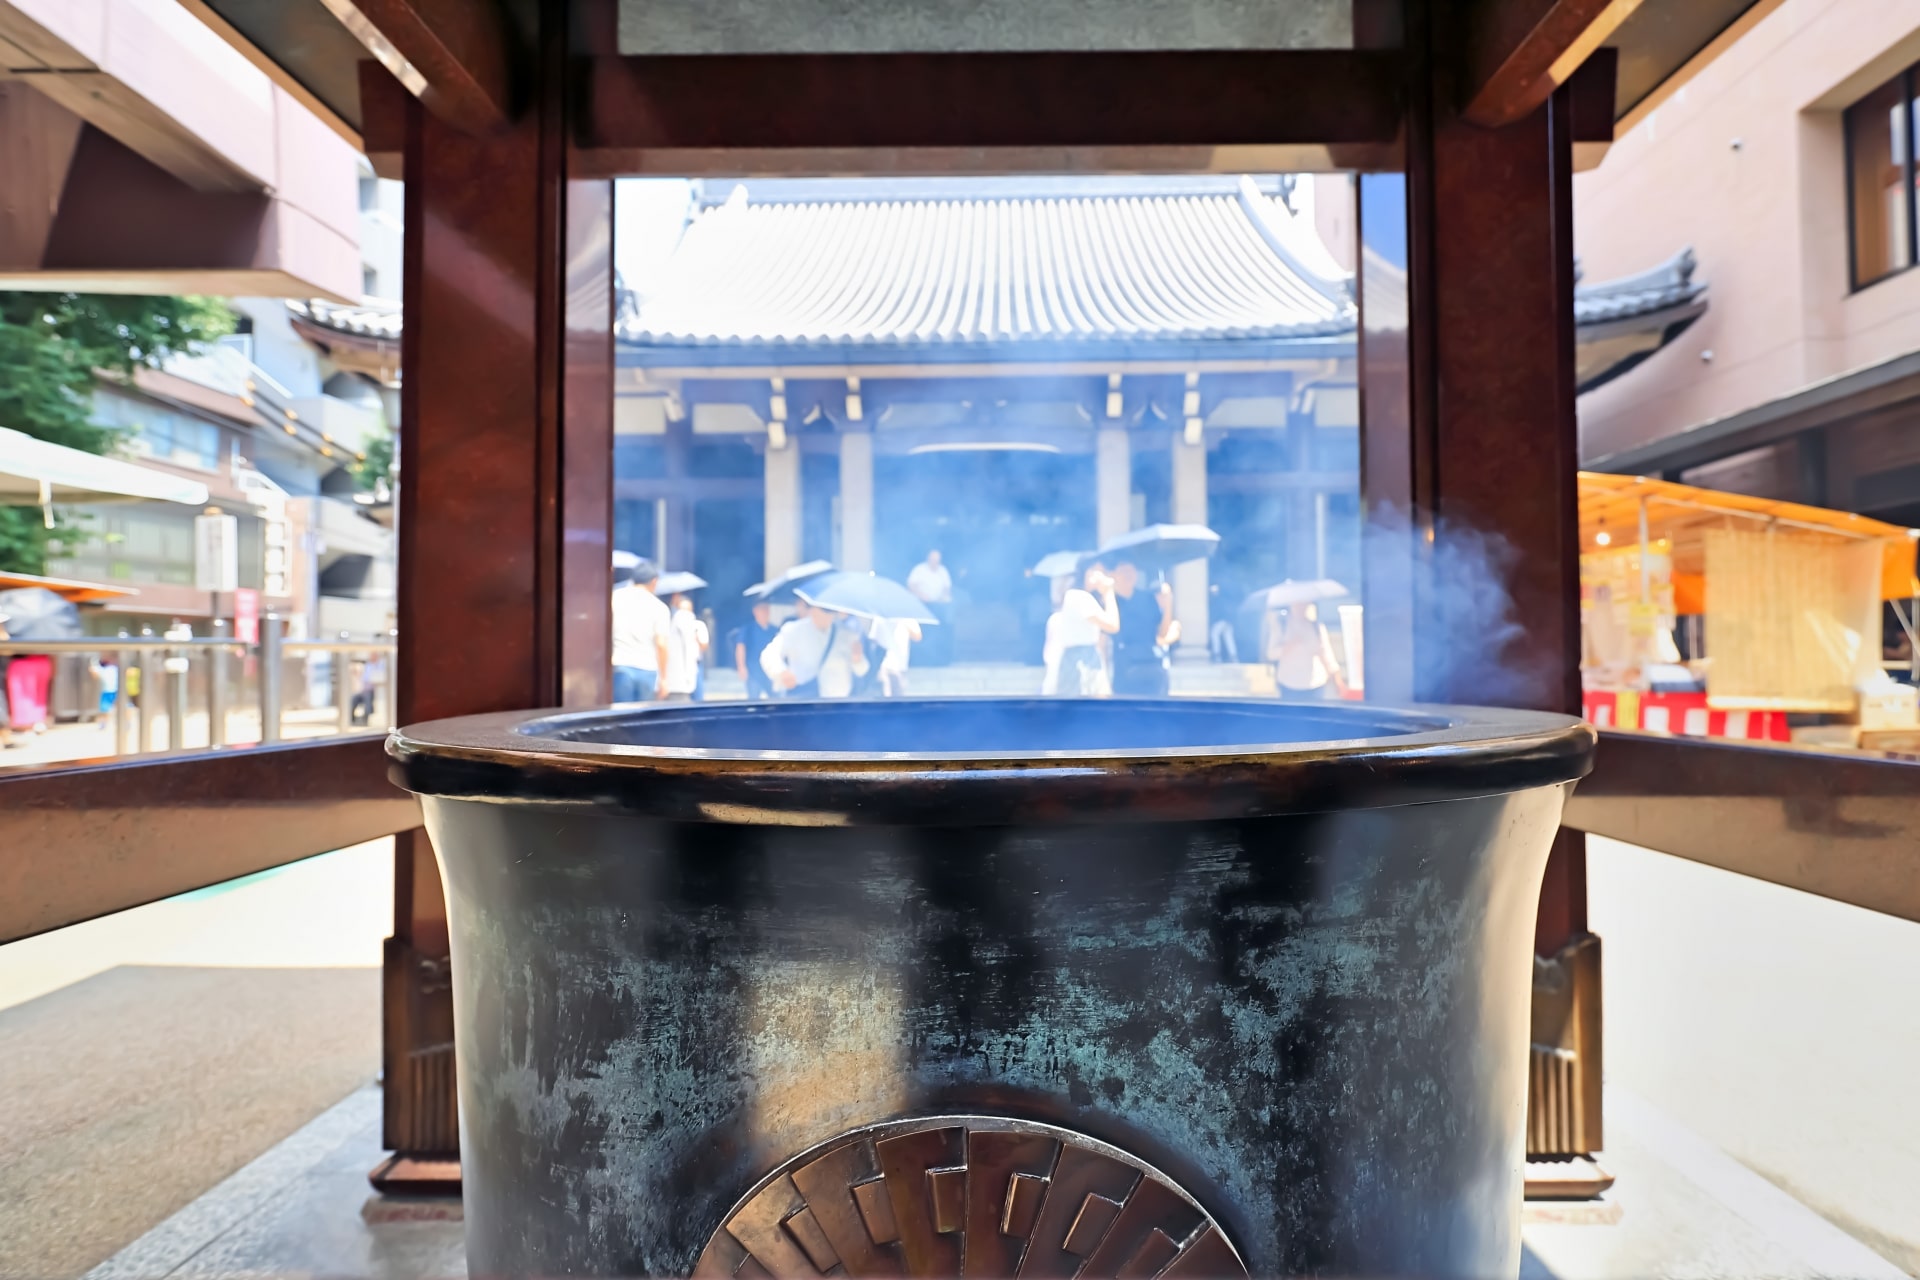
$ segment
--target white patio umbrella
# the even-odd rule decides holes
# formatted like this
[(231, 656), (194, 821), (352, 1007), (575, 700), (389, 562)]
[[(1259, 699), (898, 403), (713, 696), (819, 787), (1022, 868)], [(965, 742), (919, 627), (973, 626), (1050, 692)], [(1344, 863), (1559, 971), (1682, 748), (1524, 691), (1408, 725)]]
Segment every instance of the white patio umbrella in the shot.
[(209, 494), (204, 484), (134, 463), (96, 455), (44, 441), (10, 428), (0, 428), (0, 505), (45, 507), (57, 503), (87, 503), (141, 501), (167, 501), (196, 506), (206, 505)]

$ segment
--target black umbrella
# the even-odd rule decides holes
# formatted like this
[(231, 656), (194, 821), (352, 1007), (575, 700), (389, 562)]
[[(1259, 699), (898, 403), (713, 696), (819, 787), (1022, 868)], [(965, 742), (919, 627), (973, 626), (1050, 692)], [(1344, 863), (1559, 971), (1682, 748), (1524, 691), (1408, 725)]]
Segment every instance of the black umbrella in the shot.
[(808, 604), (838, 612), (869, 618), (909, 619), (925, 624), (935, 624), (939, 621), (919, 598), (898, 582), (869, 573), (855, 572), (838, 572), (816, 577), (800, 585), (795, 593)]
[(1200, 525), (1156, 524), (1122, 535), (1107, 542), (1087, 560), (1098, 562), (1111, 569), (1122, 563), (1131, 563), (1149, 577), (1190, 561), (1208, 558), (1217, 550), (1220, 540), (1218, 533)]
[(84, 640), (85, 636), (76, 605), (52, 591), (38, 586), (0, 591), (0, 624), (12, 639), (26, 641)]
[(757, 603), (788, 604), (796, 599), (795, 588), (811, 579), (834, 572), (833, 563), (823, 560), (816, 560), (796, 566), (768, 581), (754, 584), (742, 592), (745, 597)]

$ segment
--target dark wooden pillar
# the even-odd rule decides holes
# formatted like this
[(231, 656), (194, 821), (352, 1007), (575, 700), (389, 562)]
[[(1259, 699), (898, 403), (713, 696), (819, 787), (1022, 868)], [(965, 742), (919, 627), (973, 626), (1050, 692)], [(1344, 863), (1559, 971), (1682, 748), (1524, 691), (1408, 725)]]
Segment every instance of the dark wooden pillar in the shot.
[[(1580, 713), (1576, 396), (1573, 357), (1572, 137), (1566, 90), (1522, 120), (1500, 128), (1479, 127), (1462, 118), (1446, 13), (1411, 5), (1406, 179), (1362, 179), (1362, 233), (1368, 244), (1399, 252), (1399, 264), (1364, 266), (1365, 497), (1368, 508), (1369, 693), (1376, 698), (1514, 706)], [(1578, 1011), (1543, 1009), (1537, 992), (1534, 1037), (1573, 1050), (1581, 1063), (1566, 1097), (1533, 1100), (1566, 1113), (1529, 1131), (1559, 1127), (1570, 1150), (1591, 1151), (1599, 1145), (1598, 944), (1587, 934), (1584, 836), (1563, 829), (1550, 856), (1537, 916), (1536, 952), (1581, 973)], [(1380, 220), (1403, 217), (1404, 243)]]
[[(484, 137), (462, 132), (408, 98), (405, 131), (406, 224), (400, 510), (399, 718), (403, 723), (495, 710), (593, 704), (607, 698), (612, 415), (612, 183), (569, 176), (561, 6), (544, 5), (544, 18), (529, 12), (517, 31), (530, 69), (525, 105), (509, 130)], [(395, 931), (387, 946), (384, 1026), (385, 1142), (400, 1157), (382, 1167), (375, 1182), (442, 1181), (457, 1177), (457, 1149), (446, 909), (436, 865), (424, 831), (396, 840)]]

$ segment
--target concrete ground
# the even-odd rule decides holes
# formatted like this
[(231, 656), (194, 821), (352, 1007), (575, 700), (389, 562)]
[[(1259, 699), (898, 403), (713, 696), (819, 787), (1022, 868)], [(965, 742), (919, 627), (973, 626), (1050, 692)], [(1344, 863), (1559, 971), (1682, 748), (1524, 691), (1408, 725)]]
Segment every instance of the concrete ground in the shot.
[(1909, 1273), (1920, 1276), (1920, 1020), (1920, 925), (1616, 842), (1595, 840), (1589, 852), (1590, 924), (1603, 941), (1606, 1080), (1657, 1107)]
[(0, 948), (0, 1277), (63, 1280), (85, 1273), (374, 1078), (379, 1065), (379, 946), (390, 922), (391, 842), (378, 842)]

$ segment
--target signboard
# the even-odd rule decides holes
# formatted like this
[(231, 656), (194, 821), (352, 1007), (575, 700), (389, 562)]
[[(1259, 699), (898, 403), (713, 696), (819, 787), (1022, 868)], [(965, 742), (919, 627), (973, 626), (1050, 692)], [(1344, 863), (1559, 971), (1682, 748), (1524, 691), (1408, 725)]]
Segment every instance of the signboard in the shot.
[(259, 610), (260, 592), (254, 589), (240, 588), (234, 592), (234, 638), (248, 644), (257, 644), (259, 640)]
[(238, 537), (237, 518), (227, 514), (211, 513), (196, 517), (194, 542), (195, 552), (195, 586), (197, 590), (211, 592), (232, 592), (238, 590)]

